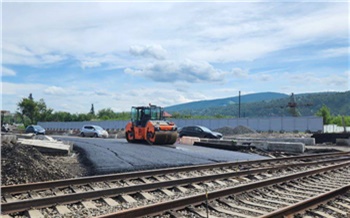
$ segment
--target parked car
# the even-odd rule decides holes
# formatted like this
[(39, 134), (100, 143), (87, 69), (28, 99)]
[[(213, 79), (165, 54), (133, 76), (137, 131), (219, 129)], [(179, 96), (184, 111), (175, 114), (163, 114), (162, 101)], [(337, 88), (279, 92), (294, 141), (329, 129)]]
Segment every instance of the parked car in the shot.
[(42, 134), (44, 135), (46, 131), (45, 130), (44, 128), (38, 125), (31, 125), (27, 126), (27, 127), (25, 131), (27, 133)]
[(108, 136), (108, 132), (101, 127), (96, 125), (84, 125), (81, 129), (80, 135), (83, 137), (87, 136), (90, 137), (100, 137), (107, 138)]
[(182, 128), (179, 133), (179, 137), (186, 136), (190, 136), (202, 138), (215, 138), (219, 139), (222, 138), (222, 134), (220, 133), (211, 131), (209, 128), (202, 126), (198, 126), (198, 125), (196, 126), (187, 126)]

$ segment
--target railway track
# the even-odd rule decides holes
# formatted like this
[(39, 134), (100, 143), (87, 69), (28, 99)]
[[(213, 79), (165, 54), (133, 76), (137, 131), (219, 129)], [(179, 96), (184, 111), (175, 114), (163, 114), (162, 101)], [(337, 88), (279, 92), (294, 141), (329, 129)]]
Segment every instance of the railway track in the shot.
[[(69, 217), (74, 214), (82, 217), (109, 214), (105, 217), (132, 217), (152, 215), (165, 216), (188, 216), (200, 217), (204, 214), (196, 206), (188, 207), (186, 200), (182, 201), (185, 206), (181, 208), (177, 206), (172, 208), (159, 211), (152, 207), (162, 208), (162, 204), (175, 205), (182, 199), (197, 198), (202, 201), (190, 204), (203, 206), (203, 193), (208, 192), (208, 198), (204, 198), (204, 201), (211, 200), (210, 204), (205, 204), (211, 217), (215, 216), (217, 205), (225, 204), (213, 197), (218, 190), (235, 189), (244, 190), (244, 187), (254, 183), (247, 191), (257, 188), (255, 183), (269, 185), (273, 184), (281, 178), (312, 169), (314, 174), (342, 166), (348, 169), (350, 162), (349, 153), (333, 153), (331, 154), (316, 155), (282, 158), (265, 160), (215, 164), (128, 173), (49, 182), (14, 186), (1, 187), (2, 195), (2, 213), (10, 217), (38, 217), (42, 216)], [(272, 208), (263, 212), (259, 215), (272, 212)], [(226, 210), (226, 217), (232, 217), (234, 213), (228, 215)], [(153, 212), (146, 213), (146, 207)], [(128, 214), (131, 210), (135, 214)], [(247, 194), (248, 197), (253, 194)], [(261, 211), (262, 209), (255, 209)]]

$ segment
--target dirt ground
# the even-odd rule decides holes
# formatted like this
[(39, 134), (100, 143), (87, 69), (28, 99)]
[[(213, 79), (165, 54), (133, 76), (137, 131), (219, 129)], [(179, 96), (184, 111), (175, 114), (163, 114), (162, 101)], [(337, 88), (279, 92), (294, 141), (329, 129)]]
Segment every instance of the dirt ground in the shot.
[(60, 156), (44, 155), (36, 149), (32, 147), (14, 144), (1, 144), (1, 186), (8, 185), (37, 182), (72, 178), (84, 176), (87, 172), (79, 162), (79, 154), (74, 153), (70, 156)]

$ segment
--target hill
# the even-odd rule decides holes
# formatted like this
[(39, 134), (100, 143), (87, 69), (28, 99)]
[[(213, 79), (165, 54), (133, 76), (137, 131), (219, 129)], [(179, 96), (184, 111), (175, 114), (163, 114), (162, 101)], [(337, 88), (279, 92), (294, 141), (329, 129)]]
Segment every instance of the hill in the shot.
[[(199, 101), (186, 103), (167, 107), (166, 106), (165, 110), (171, 112), (189, 111), (196, 110), (202, 110), (208, 108), (215, 107), (219, 107), (226, 106), (234, 104), (238, 104), (239, 100), (239, 96), (235, 96), (235, 97), (224, 98), (220, 99), (206, 100)], [(288, 97), (288, 95), (280, 93), (270, 92), (261, 92), (263, 93), (258, 93), (243, 95), (241, 97), (241, 103), (248, 103), (253, 102), (266, 101)]]
[[(241, 96), (241, 117), (269, 117), (292, 116), (292, 109), (287, 105), (291, 100), (290, 96), (278, 93), (259, 93), (255, 94)], [(302, 116), (313, 116), (324, 104), (330, 109), (332, 116), (341, 115), (350, 115), (350, 91), (344, 92), (327, 92), (317, 93), (295, 94), (296, 108)], [(238, 97), (231, 97), (233, 98), (220, 99), (205, 101), (201, 101), (178, 105), (170, 107), (166, 108), (167, 111), (178, 112), (182, 114), (188, 114), (200, 116), (223, 116), (238, 117)], [(264, 100), (264, 96), (270, 96)], [(216, 104), (218, 106), (211, 106)]]

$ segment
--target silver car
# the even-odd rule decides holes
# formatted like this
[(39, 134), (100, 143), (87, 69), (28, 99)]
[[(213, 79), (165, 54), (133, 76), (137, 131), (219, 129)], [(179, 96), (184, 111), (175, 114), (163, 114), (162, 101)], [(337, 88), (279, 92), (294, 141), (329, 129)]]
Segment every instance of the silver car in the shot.
[(108, 132), (101, 127), (100, 126), (92, 125), (84, 125), (81, 129), (80, 135), (83, 137), (87, 136), (90, 137), (100, 137), (107, 138), (108, 136)]

